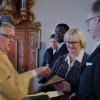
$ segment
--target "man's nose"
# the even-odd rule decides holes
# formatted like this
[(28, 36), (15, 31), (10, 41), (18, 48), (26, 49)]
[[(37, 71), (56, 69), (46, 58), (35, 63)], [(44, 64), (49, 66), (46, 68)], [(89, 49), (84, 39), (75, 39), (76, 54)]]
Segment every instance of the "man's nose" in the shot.
[(15, 41), (12, 37), (9, 41), (12, 43), (16, 42)]

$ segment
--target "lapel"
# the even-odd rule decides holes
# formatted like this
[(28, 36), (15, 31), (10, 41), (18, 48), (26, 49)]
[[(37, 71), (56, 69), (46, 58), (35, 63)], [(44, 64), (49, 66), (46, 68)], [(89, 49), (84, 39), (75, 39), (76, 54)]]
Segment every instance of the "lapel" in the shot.
[(53, 55), (53, 47), (52, 49), (51, 47), (50, 52), (51, 58)]
[(66, 44), (63, 44), (58, 50), (58, 52), (64, 50), (66, 47), (67, 49)]
[(53, 50), (51, 46), (48, 50), (47, 48), (47, 54), (49, 54), (50, 58), (53, 54)]
[(60, 52), (62, 52), (65, 48), (65, 44), (64, 44), (54, 53), (55, 54), (53, 55), (60, 54)]
[(99, 51), (100, 53), (100, 45), (90, 54), (92, 55), (89, 55), (84, 63), (83, 62), (82, 71), (85, 67), (83, 66), (88, 66), (86, 65), (90, 66), (93, 64), (90, 62)]
[(91, 54), (88, 58), (87, 60), (89, 60), (93, 58), (99, 51), (100, 53), (100, 44)]

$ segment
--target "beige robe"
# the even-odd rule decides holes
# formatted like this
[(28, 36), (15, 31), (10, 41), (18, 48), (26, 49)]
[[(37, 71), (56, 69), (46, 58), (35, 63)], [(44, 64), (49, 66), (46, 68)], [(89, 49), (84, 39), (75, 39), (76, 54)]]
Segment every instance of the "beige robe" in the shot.
[(16, 70), (15, 70), (13, 66), (6, 55), (0, 51), (0, 100), (20, 100), (22, 97), (23, 96), (27, 94), (29, 90), (30, 81), (32, 78), (33, 77), (31, 71), (26, 72), (22, 74), (18, 74)]

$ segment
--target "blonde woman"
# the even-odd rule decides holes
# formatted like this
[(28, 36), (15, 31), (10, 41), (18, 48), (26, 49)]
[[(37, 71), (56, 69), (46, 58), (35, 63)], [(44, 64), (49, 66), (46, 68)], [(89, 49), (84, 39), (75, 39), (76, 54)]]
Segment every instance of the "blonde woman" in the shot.
[(65, 34), (64, 39), (64, 40), (68, 49), (69, 53), (64, 55), (59, 58), (58, 59), (55, 63), (53, 67), (53, 74), (56, 75), (57, 75), (65, 79), (66, 81), (61, 82), (63, 83), (59, 83), (55, 85), (55, 89), (58, 90), (65, 92), (75, 92), (77, 90), (79, 81), (81, 74), (83, 68), (84, 68), (83, 64), (84, 64), (88, 56), (86, 52), (85, 53), (84, 49), (86, 46), (86, 40), (82, 32), (81, 33), (79, 29), (71, 29)]

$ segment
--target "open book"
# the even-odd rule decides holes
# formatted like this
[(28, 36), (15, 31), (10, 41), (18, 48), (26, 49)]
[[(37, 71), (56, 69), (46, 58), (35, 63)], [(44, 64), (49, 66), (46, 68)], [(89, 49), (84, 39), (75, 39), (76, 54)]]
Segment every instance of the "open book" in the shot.
[(28, 95), (24, 96), (21, 100), (49, 100), (47, 99), (52, 98), (64, 95), (64, 93), (60, 91), (51, 91), (47, 92), (46, 93), (44, 92), (36, 93), (38, 94)]
[(40, 84), (40, 86), (43, 86), (52, 85), (62, 81), (64, 81), (64, 79), (56, 75), (54, 76), (47, 82), (43, 84)]

